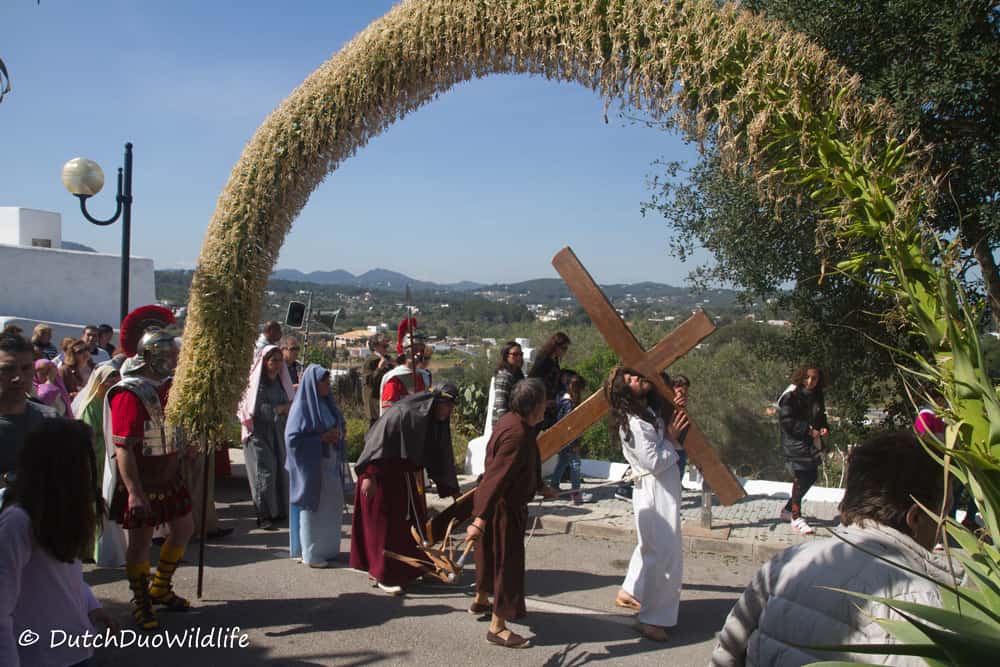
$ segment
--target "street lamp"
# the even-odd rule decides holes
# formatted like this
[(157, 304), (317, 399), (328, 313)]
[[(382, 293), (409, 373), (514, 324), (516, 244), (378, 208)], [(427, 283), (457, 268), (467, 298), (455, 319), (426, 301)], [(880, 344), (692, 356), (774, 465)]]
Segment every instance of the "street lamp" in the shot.
[(62, 182), (70, 193), (79, 198), (81, 211), (86, 219), (95, 225), (106, 226), (115, 222), (121, 217), (123, 225), (122, 230), (120, 321), (128, 314), (129, 290), (131, 213), (132, 200), (132, 143), (125, 143), (124, 166), (118, 169), (116, 204), (116, 210), (112, 217), (102, 221), (91, 216), (87, 210), (86, 203), (88, 198), (100, 192), (104, 184), (104, 175), (100, 166), (94, 161), (78, 157), (67, 162), (62, 169)]

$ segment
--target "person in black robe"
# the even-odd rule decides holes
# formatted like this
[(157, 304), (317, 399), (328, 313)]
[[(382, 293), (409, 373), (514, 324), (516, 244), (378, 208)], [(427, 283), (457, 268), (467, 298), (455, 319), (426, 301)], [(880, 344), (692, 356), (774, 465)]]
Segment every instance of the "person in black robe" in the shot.
[(439, 497), (457, 496), (460, 492), (452, 449), (449, 419), (458, 395), (457, 387), (449, 383), (434, 391), (427, 391), (405, 397), (388, 408), (365, 435), (365, 447), (355, 466), (358, 479), (352, 526), (350, 567), (368, 572), (371, 584), (392, 595), (402, 594), (402, 586), (422, 575), (425, 571), (385, 555), (385, 550), (413, 558), (423, 558), (413, 537), (413, 531), (422, 536), (427, 513), (424, 495), (424, 469), (435, 483)]
[[(488, 642), (509, 648), (524, 648), (530, 646), (530, 640), (515, 634), (506, 627), (506, 621), (518, 619), (526, 615), (524, 591), (525, 573), (524, 535), (528, 517), (527, 505), (538, 491), (547, 497), (554, 497), (556, 492), (543, 485), (537, 441), (537, 425), (543, 421), (546, 405), (546, 392), (542, 380), (530, 379), (518, 383), (511, 391), (510, 410), (497, 421), (487, 448), (484, 474), (474, 494), (473, 521), (467, 529), (466, 540), (478, 540), (475, 550), (477, 593), (469, 612), (480, 613), (492, 610), (491, 624), (486, 636)], [(492, 593), (494, 600), (492, 608), (488, 600)]]

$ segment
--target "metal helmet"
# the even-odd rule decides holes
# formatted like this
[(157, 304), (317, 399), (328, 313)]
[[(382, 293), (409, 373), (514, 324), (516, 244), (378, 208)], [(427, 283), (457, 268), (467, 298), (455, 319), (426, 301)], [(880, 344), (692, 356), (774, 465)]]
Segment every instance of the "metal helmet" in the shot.
[(134, 374), (147, 366), (160, 378), (172, 376), (176, 362), (176, 349), (173, 337), (165, 332), (164, 328), (176, 322), (171, 310), (160, 306), (148, 305), (133, 310), (121, 324), (121, 345), (123, 353), (129, 356), (122, 368), (122, 375)]
[(155, 327), (147, 329), (136, 346), (136, 356), (142, 360), (142, 365), (136, 364), (136, 369), (148, 366), (159, 378), (166, 378), (172, 376), (176, 367), (178, 350), (173, 336), (161, 329)]

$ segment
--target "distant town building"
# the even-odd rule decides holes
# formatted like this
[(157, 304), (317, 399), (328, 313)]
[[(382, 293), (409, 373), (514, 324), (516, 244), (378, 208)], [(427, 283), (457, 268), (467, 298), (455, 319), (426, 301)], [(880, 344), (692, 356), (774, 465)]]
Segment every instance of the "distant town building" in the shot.
[(359, 347), (373, 335), (367, 328), (336, 334), (335, 338), (337, 346), (350, 347)]

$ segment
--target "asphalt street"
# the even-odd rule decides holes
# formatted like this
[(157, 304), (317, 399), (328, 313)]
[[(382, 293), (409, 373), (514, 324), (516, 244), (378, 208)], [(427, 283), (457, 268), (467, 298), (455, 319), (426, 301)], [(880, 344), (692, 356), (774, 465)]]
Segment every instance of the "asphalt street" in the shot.
[[(255, 664), (296, 666), (381, 664), (576, 665), (609, 660), (612, 664), (705, 665), (726, 614), (757, 567), (748, 559), (712, 554), (685, 553), (684, 589), (679, 624), (665, 645), (642, 639), (632, 628), (632, 615), (612, 606), (633, 546), (625, 542), (538, 531), (529, 537), (527, 548), (528, 617), (511, 628), (534, 639), (532, 648), (516, 650), (493, 646), (484, 641), (488, 622), (467, 613), (474, 573), (469, 565), (458, 583), (413, 585), (404, 597), (392, 597), (369, 587), (365, 574), (346, 568), (346, 558), (334, 568), (316, 571), (287, 558), (287, 530), (269, 532), (255, 529), (245, 480), (229, 480), (220, 491), (222, 525), (235, 528), (234, 535), (207, 548), (204, 597), (195, 601), (197, 545), (191, 545), (175, 580), (178, 592), (192, 598), (197, 608), (185, 614), (160, 613), (162, 637), (143, 639), (164, 646), (138, 646), (140, 635), (122, 635), (133, 645), (97, 649), (94, 666), (131, 665), (184, 667)], [(128, 591), (122, 570), (88, 567), (84, 575), (103, 604), (128, 628)], [(349, 547), (349, 515), (345, 515), (343, 550)], [(167, 640), (188, 642), (185, 646), (166, 648)]]

